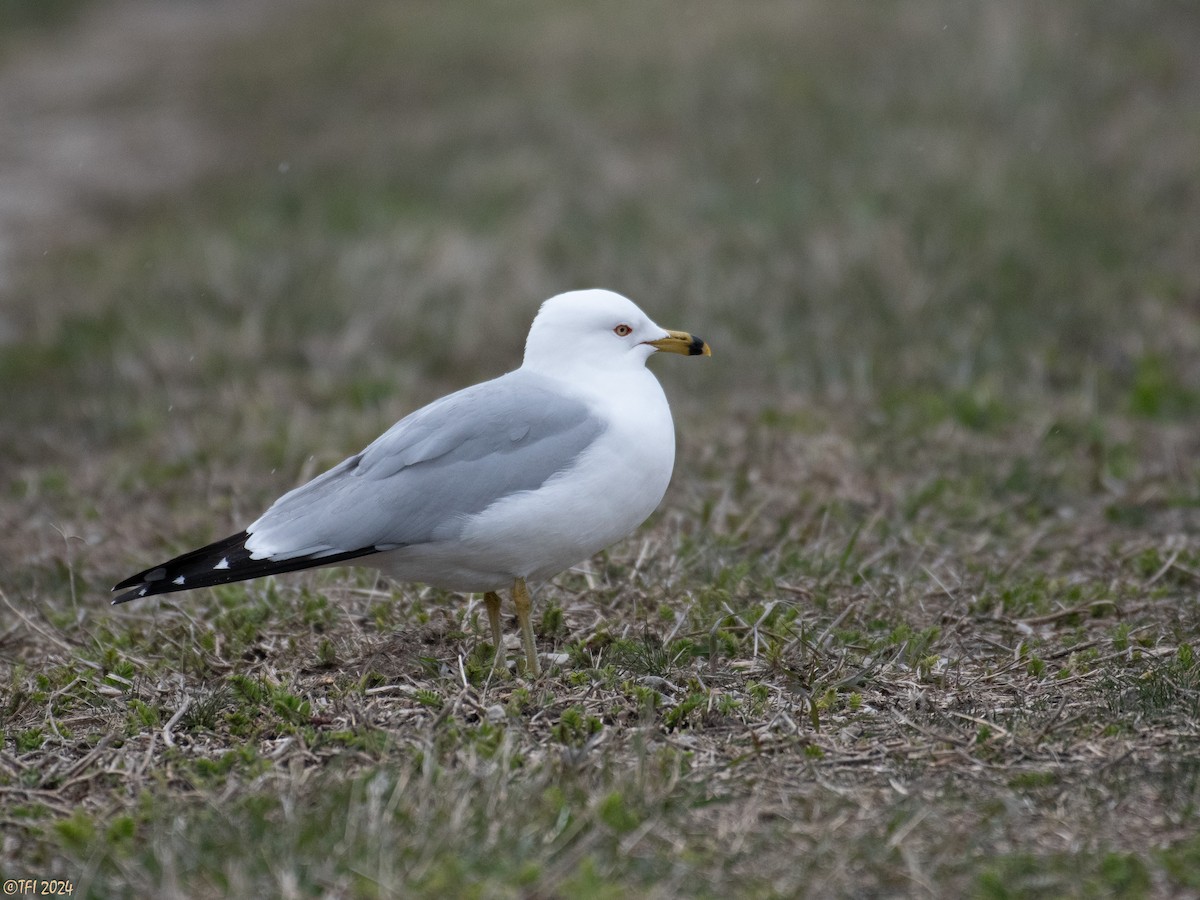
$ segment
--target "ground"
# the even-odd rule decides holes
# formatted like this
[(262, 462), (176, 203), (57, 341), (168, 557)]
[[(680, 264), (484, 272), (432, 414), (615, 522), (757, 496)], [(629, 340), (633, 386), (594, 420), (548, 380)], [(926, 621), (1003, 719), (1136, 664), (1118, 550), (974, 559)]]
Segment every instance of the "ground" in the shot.
[[(0, 875), (65, 880), (82, 896), (653, 896), (1200, 896), (1200, 427), (1200, 17), (1184, 4), (1087, 4), (551, 4), (87, 2), (28, 3), (0, 10), (0, 116), (0, 209)], [(623, 291), (663, 324), (703, 335), (713, 359), (654, 361), (674, 409), (680, 446), (673, 485), (659, 512), (634, 536), (536, 591), (542, 678), (488, 677), (493, 650), (480, 599), (390, 582), (355, 568), (310, 572), (110, 608), (108, 588), (136, 570), (241, 528), (279, 493), (354, 451), (411, 408), (516, 365), (527, 324), (544, 296), (584, 285)]]

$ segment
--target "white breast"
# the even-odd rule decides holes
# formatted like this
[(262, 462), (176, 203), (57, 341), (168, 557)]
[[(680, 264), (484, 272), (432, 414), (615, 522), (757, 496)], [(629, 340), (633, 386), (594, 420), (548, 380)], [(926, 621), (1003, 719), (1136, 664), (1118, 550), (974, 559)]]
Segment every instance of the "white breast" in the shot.
[(508, 574), (538, 580), (553, 576), (627, 536), (657, 508), (669, 483), (674, 463), (674, 429), (665, 397), (654, 375), (644, 370), (624, 374), (620, 384), (611, 384), (591, 402), (608, 424), (604, 432), (570, 469), (561, 472), (537, 490), (508, 497), (478, 514), (464, 530), (460, 540), (477, 554), (476, 559)]
[(649, 370), (623, 373), (584, 399), (606, 423), (605, 430), (571, 467), (557, 474), (538, 489), (507, 496), (471, 518), (455, 541), (444, 546), (423, 544), (419, 559), (404, 550), (381, 555), (371, 562), (401, 578), (424, 581), (463, 591), (491, 590), (509, 586), (516, 576), (536, 581), (552, 577), (627, 536), (657, 508), (668, 486), (674, 463), (674, 428), (662, 389)]

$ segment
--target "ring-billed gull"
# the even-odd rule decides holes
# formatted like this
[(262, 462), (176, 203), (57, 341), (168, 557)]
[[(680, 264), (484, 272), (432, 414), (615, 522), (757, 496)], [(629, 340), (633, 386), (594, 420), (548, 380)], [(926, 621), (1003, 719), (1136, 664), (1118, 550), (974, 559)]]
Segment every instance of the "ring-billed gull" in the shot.
[(711, 356), (707, 343), (688, 333), (662, 329), (626, 297), (599, 289), (563, 293), (544, 302), (530, 327), (522, 365), (510, 373), (448, 395), (403, 418), (361, 452), (283, 496), (244, 531), (145, 570), (117, 584), (113, 591), (131, 588), (113, 603), (290, 571), (345, 563), (375, 567), (394, 577), (463, 592), (483, 592), (499, 666), (502, 656), (499, 588), (511, 587), (529, 674), (539, 674), (526, 581), (548, 579), (623, 538), (644, 521), (660, 503), (672, 473), (675, 448), (674, 425), (662, 387), (644, 364), (655, 351)]

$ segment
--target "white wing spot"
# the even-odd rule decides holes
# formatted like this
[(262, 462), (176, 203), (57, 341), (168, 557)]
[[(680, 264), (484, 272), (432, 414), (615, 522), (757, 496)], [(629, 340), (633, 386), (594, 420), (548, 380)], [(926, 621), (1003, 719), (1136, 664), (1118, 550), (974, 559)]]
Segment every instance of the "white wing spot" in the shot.
[(185, 583), (185, 579), (182, 575), (174, 579), (172, 583), (176, 585), (182, 585)]
[(230, 567), (229, 562), (227, 558), (223, 557), (213, 568), (217, 570), (229, 569)]

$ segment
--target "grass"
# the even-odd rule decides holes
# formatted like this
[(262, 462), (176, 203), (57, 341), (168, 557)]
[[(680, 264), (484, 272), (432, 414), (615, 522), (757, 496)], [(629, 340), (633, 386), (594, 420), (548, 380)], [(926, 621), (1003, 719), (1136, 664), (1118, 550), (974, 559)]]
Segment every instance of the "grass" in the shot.
[[(81, 896), (1046, 896), (1167, 896), (1198, 890), (1200, 493), (1200, 310), (1197, 20), (1181, 5), (786, 4), (609, 7), (477, 4), (469, 16), (440, 5), (362, 1), (351, 16), (320, 2), (218, 45), (207, 67), (171, 70), (182, 111), (222, 150), (200, 178), (150, 200), (102, 205), (104, 228), (67, 246), (23, 248), (0, 317), (0, 459), (0, 875), (72, 879)], [(664, 324), (696, 330), (715, 347), (711, 365), (659, 365), (681, 436), (675, 481), (661, 511), (633, 537), (537, 592), (539, 648), (556, 660), (540, 680), (488, 678), (493, 650), (480, 601), (341, 568), (109, 608), (106, 589), (132, 570), (243, 526), (281, 491), (350, 453), (419, 403), (512, 366), (538, 300), (585, 284), (625, 291)], [(111, 94), (112, 116), (143, 101), (132, 84)], [(3, 35), (7, 53), (28, 37), (24, 25)]]

